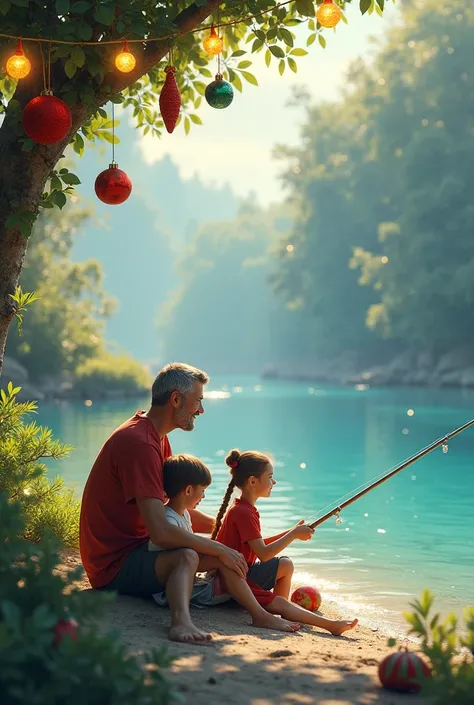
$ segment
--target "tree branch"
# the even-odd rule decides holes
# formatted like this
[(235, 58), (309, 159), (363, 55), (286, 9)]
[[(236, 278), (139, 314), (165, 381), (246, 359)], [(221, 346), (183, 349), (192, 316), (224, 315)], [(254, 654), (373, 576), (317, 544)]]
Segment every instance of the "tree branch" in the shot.
[[(131, 85), (149, 71), (169, 52), (170, 46), (169, 39), (159, 42), (147, 43), (140, 60), (137, 63), (136, 69), (132, 73), (117, 75), (112, 73), (112, 79), (111, 83), (113, 92), (120, 92)], [(198, 6), (194, 3), (181, 12), (174, 20), (173, 23), (178, 29), (178, 36), (181, 36), (195, 29), (208, 17), (216, 10), (219, 4), (219, 0), (208, 0), (204, 6)]]

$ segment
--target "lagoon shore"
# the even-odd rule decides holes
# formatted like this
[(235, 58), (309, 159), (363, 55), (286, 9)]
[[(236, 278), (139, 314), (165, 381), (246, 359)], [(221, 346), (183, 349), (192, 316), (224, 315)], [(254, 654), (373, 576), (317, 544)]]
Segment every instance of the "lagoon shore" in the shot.
[[(351, 705), (422, 705), (424, 699), (419, 695), (402, 695), (381, 689), (377, 675), (378, 662), (391, 650), (387, 647), (387, 635), (363, 623), (343, 637), (333, 637), (325, 632), (306, 627), (296, 634), (279, 633), (253, 628), (246, 612), (235, 606), (226, 605), (206, 610), (192, 610), (197, 625), (213, 634), (213, 640), (207, 646), (194, 646), (170, 642), (166, 637), (170, 613), (151, 602), (119, 596), (108, 608), (101, 622), (101, 628), (118, 630), (130, 652), (135, 654), (166, 644), (175, 659), (167, 675), (188, 705), (212, 705), (219, 703), (226, 705)], [(72, 552), (64, 556), (60, 569), (66, 571), (80, 565), (79, 554)], [(346, 618), (347, 614), (341, 615), (335, 605), (323, 603), (321, 611), (328, 616)], [(85, 576), (80, 582), (80, 589), (90, 590), (89, 584)]]

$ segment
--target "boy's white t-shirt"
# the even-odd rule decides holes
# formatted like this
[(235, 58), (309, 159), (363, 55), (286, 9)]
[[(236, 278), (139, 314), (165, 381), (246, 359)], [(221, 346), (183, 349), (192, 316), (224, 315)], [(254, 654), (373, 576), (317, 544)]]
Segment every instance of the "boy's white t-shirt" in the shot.
[[(183, 529), (188, 532), (193, 533), (191, 518), (188, 510), (184, 510), (184, 515), (180, 515), (174, 510), (171, 507), (165, 506), (165, 514), (168, 522)], [(159, 551), (166, 550), (161, 547), (156, 545), (150, 540), (147, 548), (151, 551)]]

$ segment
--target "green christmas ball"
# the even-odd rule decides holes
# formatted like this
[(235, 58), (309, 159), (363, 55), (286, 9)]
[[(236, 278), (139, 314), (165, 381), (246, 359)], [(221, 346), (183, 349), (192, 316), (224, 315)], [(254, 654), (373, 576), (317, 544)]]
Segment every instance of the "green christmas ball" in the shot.
[(212, 107), (218, 109), (222, 109), (227, 107), (232, 103), (234, 95), (233, 89), (231, 84), (223, 79), (221, 74), (217, 74), (215, 80), (206, 87), (205, 92), (205, 97), (208, 104)]

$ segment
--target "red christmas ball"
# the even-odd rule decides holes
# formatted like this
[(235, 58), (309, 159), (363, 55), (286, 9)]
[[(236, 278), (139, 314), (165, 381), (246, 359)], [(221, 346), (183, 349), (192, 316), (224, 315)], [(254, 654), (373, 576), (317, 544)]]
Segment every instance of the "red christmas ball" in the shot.
[(310, 611), (315, 611), (319, 609), (322, 599), (321, 595), (318, 589), (312, 586), (301, 586), (294, 591), (291, 596), (291, 601), (304, 608)]
[(109, 168), (101, 172), (97, 177), (95, 183), (95, 192), (98, 198), (107, 205), (119, 205), (127, 200), (132, 190), (132, 184), (130, 179), (125, 172), (118, 168), (117, 164), (114, 162), (109, 165)]
[(77, 630), (79, 625), (75, 619), (71, 618), (64, 620), (58, 620), (54, 628), (54, 645), (59, 645), (66, 636), (67, 636), (73, 640), (77, 640)]
[(169, 66), (165, 69), (166, 73), (166, 79), (160, 94), (159, 102), (161, 114), (166, 128), (169, 133), (172, 133), (175, 128), (179, 116), (181, 105), (181, 98), (175, 77), (176, 68), (172, 66)]
[(384, 687), (388, 689), (400, 692), (419, 692), (422, 687), (422, 683), (424, 678), (430, 677), (431, 673), (429, 668), (425, 662), (416, 654), (404, 649), (388, 655), (380, 662), (378, 670), (379, 679)]
[(31, 99), (23, 111), (22, 122), (25, 133), (33, 140), (38, 143), (43, 145), (52, 144), (59, 142), (66, 137), (72, 126), (72, 118), (70, 110), (65, 102), (51, 94), (47, 93)]

